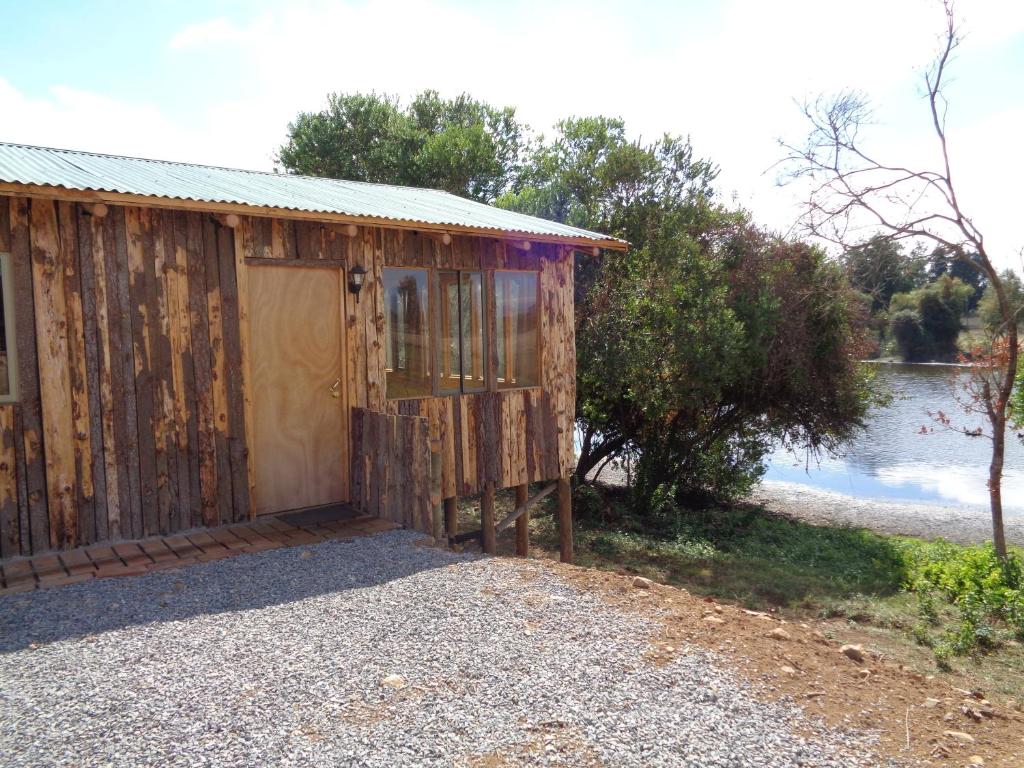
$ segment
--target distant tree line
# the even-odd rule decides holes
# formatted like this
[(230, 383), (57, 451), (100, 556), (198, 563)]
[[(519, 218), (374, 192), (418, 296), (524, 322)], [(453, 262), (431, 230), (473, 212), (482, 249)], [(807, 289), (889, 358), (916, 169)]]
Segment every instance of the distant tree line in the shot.
[[(977, 258), (969, 253), (966, 259), (942, 244), (927, 253), (920, 246), (908, 252), (900, 241), (877, 235), (848, 249), (842, 255), (842, 262), (850, 284), (861, 294), (876, 341), (875, 354), (893, 353), (906, 361), (951, 361), (969, 350), (969, 345), (958, 344), (966, 317), (977, 316), (981, 330), (992, 333), (1003, 322), (995, 292), (984, 274), (966, 262)], [(1015, 306), (1024, 307), (1024, 285), (1014, 272), (1006, 270), (1001, 275), (1011, 301)]]

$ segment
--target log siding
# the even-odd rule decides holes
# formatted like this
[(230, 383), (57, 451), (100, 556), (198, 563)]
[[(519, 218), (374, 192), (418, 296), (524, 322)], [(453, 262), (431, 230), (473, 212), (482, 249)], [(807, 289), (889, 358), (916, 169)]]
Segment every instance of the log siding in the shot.
[[(0, 404), (0, 559), (252, 519), (251, 398), (249, 393), (247, 271), (264, 262), (361, 266), (368, 272), (359, 301), (343, 296), (344, 381), (347, 429), (344, 488), (347, 499), (379, 515), (382, 498), (408, 493), (411, 506), (397, 522), (428, 532), (439, 524), (438, 484), (443, 499), (564, 477), (573, 466), (574, 348), (571, 248), (561, 245), (442, 233), (153, 207), (90, 204), (35, 197), (0, 197), (0, 251), (10, 253), (18, 390), (17, 402)], [(386, 400), (382, 269), (391, 265), (457, 270), (531, 269), (540, 275), (540, 387), (400, 400)], [(416, 491), (402, 491), (404, 483), (368, 488), (370, 462), (382, 462), (402, 445), (415, 445), (413, 462), (403, 467)], [(388, 440), (370, 439), (392, 425)]]

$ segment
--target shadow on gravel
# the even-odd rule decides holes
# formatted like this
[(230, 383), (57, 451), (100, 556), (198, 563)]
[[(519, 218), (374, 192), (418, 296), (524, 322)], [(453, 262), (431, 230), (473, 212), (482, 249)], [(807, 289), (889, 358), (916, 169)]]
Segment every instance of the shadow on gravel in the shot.
[(252, 611), (348, 590), (363, 589), (474, 558), (412, 544), (421, 536), (408, 532), (397, 531), (346, 541), (330, 541), (313, 545), (250, 554), (132, 577), (110, 578), (0, 598), (0, 654), (21, 650), (34, 643), (43, 644), (107, 632), (135, 625), (184, 620), (223, 612)]

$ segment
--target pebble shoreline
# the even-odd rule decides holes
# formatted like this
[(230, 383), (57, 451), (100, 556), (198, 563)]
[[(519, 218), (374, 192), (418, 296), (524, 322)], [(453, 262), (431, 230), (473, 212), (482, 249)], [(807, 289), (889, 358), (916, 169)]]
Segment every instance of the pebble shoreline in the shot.
[[(800, 484), (777, 481), (764, 481), (755, 490), (749, 499), (779, 514), (813, 524), (865, 528), (882, 534), (911, 536), (929, 539), (943, 538), (961, 544), (984, 543), (992, 539), (991, 519), (987, 510), (961, 507), (954, 507), (887, 500), (864, 499), (812, 488)], [(1024, 546), (1024, 515), (1004, 513), (1005, 535), (1009, 543)]]

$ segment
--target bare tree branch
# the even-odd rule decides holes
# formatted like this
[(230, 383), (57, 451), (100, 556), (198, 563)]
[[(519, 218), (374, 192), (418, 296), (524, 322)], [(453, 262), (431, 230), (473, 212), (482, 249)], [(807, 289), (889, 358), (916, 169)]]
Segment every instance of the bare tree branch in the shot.
[[(1018, 318), (1022, 309), (1009, 303), (1006, 287), (988, 252), (982, 232), (962, 209), (955, 184), (946, 126), (950, 106), (943, 90), (951, 63), (961, 41), (952, 0), (944, 0), (943, 44), (923, 77), (929, 110), (942, 168), (916, 170), (899, 163), (884, 162), (862, 147), (862, 133), (873, 117), (864, 94), (850, 91), (804, 103), (802, 109), (810, 130), (802, 146), (779, 142), (786, 155), (779, 163), (787, 169), (782, 183), (808, 183), (808, 193), (800, 223), (808, 234), (847, 249), (853, 245), (851, 238), (867, 232), (894, 240), (928, 241), (946, 248), (968, 266), (984, 275), (995, 292), (1001, 321), (980, 364), (971, 369), (973, 385), (966, 391), (965, 411), (985, 415), (991, 427), (992, 452), (988, 482), (996, 550), (1005, 557), (1002, 515), (1001, 486), (1009, 403), (1014, 387), (1019, 355)], [(943, 427), (974, 436), (975, 430), (957, 429), (943, 413), (939, 419)]]

